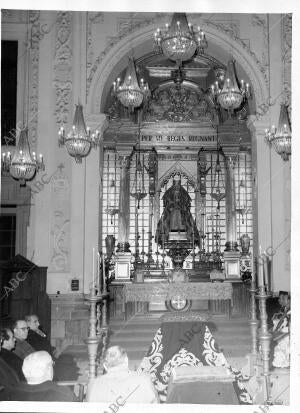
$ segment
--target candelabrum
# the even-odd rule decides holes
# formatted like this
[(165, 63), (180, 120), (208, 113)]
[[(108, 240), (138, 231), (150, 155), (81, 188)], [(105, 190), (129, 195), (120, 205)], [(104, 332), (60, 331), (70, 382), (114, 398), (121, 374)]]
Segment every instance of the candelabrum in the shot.
[(256, 268), (254, 264), (254, 260), (252, 258), (252, 266), (251, 283), (249, 291), (250, 293), (250, 321), (249, 321), (251, 332), (251, 346), (252, 362), (252, 366), (257, 363), (257, 335), (258, 323), (256, 311), (256, 295), (257, 291), (256, 280)]
[(89, 380), (94, 379), (97, 375), (97, 355), (98, 347), (101, 337), (98, 333), (98, 328), (97, 327), (99, 320), (97, 317), (97, 307), (98, 303), (102, 300), (102, 295), (96, 294), (96, 290), (94, 285), (91, 286), (90, 295), (86, 299), (90, 307), (89, 330), (88, 336), (85, 342), (88, 346), (89, 368)]
[(272, 404), (271, 394), (270, 371), (270, 347), (272, 336), (269, 332), (268, 327), (267, 319), (266, 302), (270, 294), (266, 292), (265, 286), (260, 286), (258, 290), (257, 298), (259, 299), (260, 319), (259, 339), (259, 343), (261, 351), (261, 355), (263, 367), (263, 375), (265, 379), (266, 387), (266, 404)]

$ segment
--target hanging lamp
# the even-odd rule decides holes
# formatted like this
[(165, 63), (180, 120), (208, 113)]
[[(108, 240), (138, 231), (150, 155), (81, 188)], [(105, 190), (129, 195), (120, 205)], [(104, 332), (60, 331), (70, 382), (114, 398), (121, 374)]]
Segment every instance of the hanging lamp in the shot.
[(74, 158), (76, 163), (82, 163), (82, 158), (87, 157), (91, 150), (99, 145), (99, 137), (100, 135), (98, 130), (95, 131), (95, 133), (91, 133), (90, 128), (86, 126), (83, 115), (83, 107), (79, 102), (76, 106), (74, 118), (72, 127), (66, 135), (63, 125), (58, 132), (59, 136), (59, 146), (65, 146), (70, 156)]
[(266, 129), (265, 133), (265, 137), (267, 142), (274, 147), (275, 151), (281, 156), (284, 161), (288, 160), (291, 153), (291, 128), (288, 113), (288, 106), (283, 103), (280, 109), (280, 114), (277, 128), (273, 125), (270, 130)]

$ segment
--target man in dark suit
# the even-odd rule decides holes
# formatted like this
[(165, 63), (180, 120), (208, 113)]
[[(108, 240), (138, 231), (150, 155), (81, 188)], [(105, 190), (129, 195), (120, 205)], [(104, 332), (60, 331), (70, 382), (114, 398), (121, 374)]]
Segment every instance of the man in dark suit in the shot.
[[(19, 379), (17, 374), (0, 356), (0, 401), (7, 400), (13, 400), (10, 395), (10, 388), (15, 386), (19, 383)], [(0, 355), (1, 353), (1, 348), (3, 340), (3, 336), (1, 331), (0, 338)]]
[(50, 355), (45, 351), (38, 351), (31, 354), (24, 359), (23, 366), (23, 373), (28, 383), (20, 383), (14, 387), (11, 394), (12, 396), (12, 400), (19, 401), (45, 401), (68, 402), (77, 401), (76, 397), (68, 387), (60, 386), (53, 382), (53, 361)]
[(28, 331), (27, 342), (37, 351), (46, 351), (53, 357), (55, 361), (55, 365), (54, 372), (55, 380), (66, 381), (73, 380), (77, 380), (78, 376), (78, 368), (72, 355), (62, 354), (63, 352), (70, 344), (68, 341), (64, 341), (60, 350), (59, 350), (52, 346), (45, 332), (41, 329), (38, 316), (34, 314), (26, 315), (25, 318), (29, 330)]
[(25, 320), (27, 324), (28, 328), (28, 332), (27, 341), (36, 351), (47, 351), (51, 355), (55, 357), (59, 357), (59, 352), (52, 346), (45, 333), (40, 329), (40, 325), (38, 315), (32, 314), (25, 316)]
[(26, 341), (28, 334), (28, 328), (27, 324), (25, 320), (17, 320), (13, 325), (13, 330), (14, 336), (16, 339), (16, 344), (14, 349), (14, 353), (23, 360), (28, 355), (34, 352), (36, 350)]
[(2, 347), (1, 351), (0, 356), (17, 374), (20, 380), (21, 381), (25, 381), (25, 378), (23, 374), (22, 369), (23, 360), (16, 355), (12, 350), (15, 348), (15, 344), (16, 340), (14, 336), (12, 331), (8, 328), (4, 328), (1, 332), (3, 338)]

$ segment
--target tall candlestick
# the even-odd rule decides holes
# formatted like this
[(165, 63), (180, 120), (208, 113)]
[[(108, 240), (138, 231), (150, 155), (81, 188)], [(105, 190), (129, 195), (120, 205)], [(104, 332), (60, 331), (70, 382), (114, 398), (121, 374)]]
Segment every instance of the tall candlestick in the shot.
[(104, 253), (103, 256), (102, 267), (103, 283), (103, 293), (106, 293), (106, 283), (105, 268), (105, 264)]
[(92, 288), (94, 288), (95, 282), (95, 248), (93, 248), (93, 257), (92, 272)]
[(98, 251), (97, 253), (97, 279), (96, 283), (98, 292), (99, 295), (100, 292), (100, 255)]
[(263, 262), (262, 264), (263, 259), (262, 250), (261, 246), (259, 246), (259, 256), (257, 261), (258, 265), (258, 287), (264, 287), (264, 277)]
[(269, 259), (265, 251), (264, 250), (263, 256), (264, 254), (264, 283), (266, 286), (266, 291), (268, 292), (270, 291), (269, 278)]

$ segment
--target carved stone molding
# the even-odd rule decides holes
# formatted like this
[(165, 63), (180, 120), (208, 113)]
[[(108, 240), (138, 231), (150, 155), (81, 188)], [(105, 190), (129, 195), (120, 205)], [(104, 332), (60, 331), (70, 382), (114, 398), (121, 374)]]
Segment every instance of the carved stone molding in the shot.
[(29, 93), (29, 102), (28, 127), (29, 131), (28, 136), (32, 146), (32, 149), (36, 148), (37, 140), (38, 114), (39, 82), (39, 52), (41, 36), (40, 21), (40, 11), (29, 11), (29, 20), (31, 24), (31, 35), (29, 52), (30, 52), (30, 70)]
[(292, 54), (291, 56), (292, 50), (291, 51), (292, 43), (292, 14), (285, 14), (281, 22), (282, 33), (281, 37), (282, 41), (281, 43), (282, 57), (283, 66), (282, 67), (282, 80), (285, 100), (288, 105), (290, 110), (291, 102), (291, 70)]
[(262, 66), (264, 67), (264, 71), (267, 77), (268, 75), (268, 30), (266, 18), (264, 14), (253, 14), (252, 17), (252, 26), (260, 28), (262, 33), (263, 48), (262, 53)]
[[(143, 27), (139, 24), (130, 29), (129, 33), (123, 34), (111, 41), (96, 59), (89, 73), (87, 82), (89, 92), (88, 97), (89, 113), (97, 113), (100, 109), (103, 90), (110, 75), (116, 64), (134, 48), (149, 40), (152, 36), (156, 28), (160, 23), (160, 19), (156, 16), (143, 23)], [(240, 39), (233, 31), (229, 31), (221, 22), (207, 21), (203, 23), (203, 28), (211, 41), (224, 50), (228, 50), (228, 44), (231, 44), (233, 58), (243, 67), (253, 89), (255, 97), (256, 104), (266, 101), (268, 94), (268, 79), (264, 67), (256, 55), (251, 49), (248, 41)], [(164, 23), (167, 17), (163, 14)]]
[(139, 29), (151, 25), (163, 16), (167, 15), (163, 13), (157, 13), (156, 15), (148, 19), (139, 19), (135, 18), (127, 19), (126, 25), (122, 19), (122, 18), (119, 19), (118, 30), (117, 34), (108, 38), (106, 47), (96, 59), (91, 68), (88, 75), (87, 80), (87, 94), (89, 94), (90, 87), (94, 76), (96, 72), (98, 67), (108, 53), (111, 49), (113, 47), (123, 39), (127, 36)]
[(71, 110), (70, 106), (72, 93), (72, 38), (71, 34), (72, 28), (72, 12), (58, 12), (56, 20), (56, 38), (54, 64), (54, 85), (56, 98), (55, 107), (55, 111), (54, 113), (58, 127), (63, 126), (68, 123), (69, 117)]
[(51, 186), (51, 199), (53, 200), (51, 216), (51, 227), (50, 231), (51, 243), (49, 272), (68, 272), (70, 265), (70, 204), (69, 200), (70, 196), (70, 185), (69, 180), (63, 170), (64, 166), (59, 164), (58, 171), (53, 175)]
[[(239, 36), (235, 35), (233, 31), (228, 29), (228, 27), (221, 22), (211, 21), (213, 20), (208, 20), (204, 22), (207, 27), (212, 27), (216, 29), (220, 32), (228, 36), (250, 55), (254, 61), (257, 67), (263, 75), (266, 86), (268, 86), (268, 82), (269, 82), (265, 66), (261, 62), (254, 52), (251, 50), (250, 46), (249, 41), (240, 38)], [(251, 81), (251, 86), (253, 86), (255, 90), (255, 95), (258, 96), (260, 95), (259, 91), (255, 84), (256, 84), (255, 80), (253, 79), (253, 75), (248, 71), (245, 65), (244, 68)], [(240, 61), (240, 56), (235, 56), (235, 46), (232, 42), (232, 53), (234, 58)]]
[(93, 64), (94, 56), (92, 37), (93, 37), (93, 25), (97, 23), (103, 23), (104, 19), (104, 13), (100, 12), (87, 12), (88, 17), (87, 22), (88, 27), (87, 28), (87, 69), (89, 70)]

